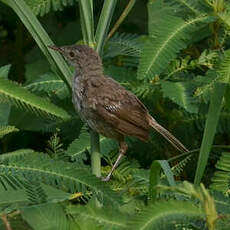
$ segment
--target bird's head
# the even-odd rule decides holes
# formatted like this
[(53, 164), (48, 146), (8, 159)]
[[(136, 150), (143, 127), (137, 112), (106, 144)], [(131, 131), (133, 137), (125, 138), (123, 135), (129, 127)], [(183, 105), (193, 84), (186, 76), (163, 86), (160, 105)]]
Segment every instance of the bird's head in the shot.
[(88, 68), (92, 65), (100, 65), (101, 67), (101, 60), (99, 56), (95, 50), (86, 45), (71, 45), (69, 46), (59, 46), (61, 47), (53, 46), (49, 46), (49, 48), (50, 48), (57, 51), (63, 55), (63, 56), (69, 63), (70, 64), (77, 68), (83, 69), (84, 67)]

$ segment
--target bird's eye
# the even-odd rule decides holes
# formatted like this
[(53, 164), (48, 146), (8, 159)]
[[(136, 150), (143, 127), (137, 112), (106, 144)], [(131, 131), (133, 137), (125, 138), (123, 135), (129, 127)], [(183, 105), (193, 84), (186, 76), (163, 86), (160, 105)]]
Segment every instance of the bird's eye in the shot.
[(72, 52), (69, 52), (70, 57), (74, 57), (75, 55), (75, 53), (71, 51)]

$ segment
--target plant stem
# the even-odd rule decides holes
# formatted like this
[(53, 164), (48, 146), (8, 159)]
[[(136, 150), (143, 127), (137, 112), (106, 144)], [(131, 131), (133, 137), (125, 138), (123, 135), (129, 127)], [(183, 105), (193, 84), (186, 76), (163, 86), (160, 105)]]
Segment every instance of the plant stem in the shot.
[(99, 54), (102, 55), (103, 48), (106, 38), (109, 28), (110, 24), (113, 14), (115, 7), (117, 3), (117, 0), (105, 0), (103, 6), (100, 16), (96, 31), (95, 38), (97, 45), (96, 49)]
[(106, 41), (110, 39), (113, 35), (120, 25), (124, 20), (129, 13), (130, 11), (133, 7), (136, 1), (137, 0), (130, 0), (128, 4), (127, 5), (119, 18), (112, 29), (111, 30), (108, 35)]
[(1, 217), (1, 219), (3, 223), (5, 226), (5, 230), (12, 230), (10, 223), (7, 218), (7, 215), (6, 214), (2, 214)]
[(92, 130), (90, 130), (91, 148), (91, 163), (92, 173), (98, 177), (101, 177), (101, 162), (100, 149), (99, 134)]

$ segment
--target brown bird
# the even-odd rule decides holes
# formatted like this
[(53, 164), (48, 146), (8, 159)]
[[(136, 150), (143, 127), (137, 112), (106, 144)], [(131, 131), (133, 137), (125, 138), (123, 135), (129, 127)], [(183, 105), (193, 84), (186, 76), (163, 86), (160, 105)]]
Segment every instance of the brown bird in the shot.
[(124, 140), (124, 136), (134, 136), (145, 142), (149, 140), (149, 131), (151, 127), (161, 134), (165, 138), (177, 149), (182, 152), (188, 151), (186, 147), (168, 131), (157, 122), (149, 113), (147, 109), (139, 99), (132, 93), (128, 91), (112, 78), (104, 75), (102, 61), (96, 51), (85, 45), (73, 45), (71, 46), (64, 46), (60, 47), (52, 46), (49, 47), (61, 53), (68, 62), (75, 67), (76, 71), (73, 81), (72, 90), (73, 91), (72, 100), (74, 106), (83, 121), (87, 122), (90, 128), (103, 135), (109, 138), (116, 139), (119, 143), (119, 155), (109, 174), (102, 180), (108, 181), (123, 155), (127, 152), (128, 147)]

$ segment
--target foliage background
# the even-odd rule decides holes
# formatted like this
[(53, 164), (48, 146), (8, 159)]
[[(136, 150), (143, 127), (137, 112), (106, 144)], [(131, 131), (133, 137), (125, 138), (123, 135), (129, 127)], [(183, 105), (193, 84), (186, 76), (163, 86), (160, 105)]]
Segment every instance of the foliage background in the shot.
[[(6, 215), (13, 229), (93, 229), (120, 229), (129, 227), (135, 229), (228, 229), (230, 216), (228, 195), (229, 191), (229, 112), (229, 14), (230, 6), (227, 1), (203, 0), (152, 1), (136, 0), (134, 6), (117, 31), (105, 44), (103, 58), (105, 73), (111, 76), (137, 95), (143, 102), (157, 121), (169, 130), (192, 151), (188, 153), (179, 155), (162, 137), (152, 131), (150, 143), (143, 143), (134, 138), (127, 137), (129, 149), (126, 157), (116, 171), (111, 182), (104, 184), (90, 173), (90, 136), (87, 128), (80, 120), (73, 108), (67, 86), (60, 77), (61, 71), (67, 67), (58, 59), (47, 55), (52, 64), (49, 63), (31, 34), (11, 8), (2, 0), (0, 4), (0, 161), (0, 192), (2, 199), (0, 206), (2, 217), (2, 228)], [(33, 1), (24, 1), (38, 18), (45, 30), (56, 45), (74, 44), (83, 40), (79, 5), (82, 1), (67, 0), (43, 1)], [(102, 172), (103, 176), (109, 171), (118, 151), (116, 143), (101, 136)], [(129, 1), (117, 1), (111, 23), (110, 30), (123, 11)], [(94, 0), (94, 24), (98, 25), (102, 6), (102, 0)], [(198, 188), (201, 178), (207, 190), (202, 185)], [(61, 66), (58, 73), (55, 63)], [(195, 186), (185, 181), (194, 182)], [(149, 219), (153, 220), (147, 225)], [(41, 95), (46, 101), (41, 100)]]

